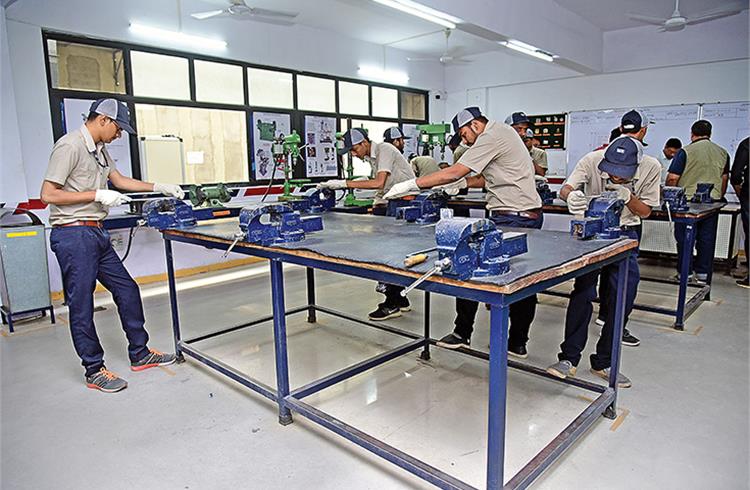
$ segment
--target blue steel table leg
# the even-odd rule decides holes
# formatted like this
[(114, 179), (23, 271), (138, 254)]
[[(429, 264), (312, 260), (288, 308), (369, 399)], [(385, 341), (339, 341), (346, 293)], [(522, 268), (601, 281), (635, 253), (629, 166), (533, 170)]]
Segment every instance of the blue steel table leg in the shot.
[(174, 269), (173, 254), (171, 241), (164, 239), (166, 259), (168, 282), (170, 302), (172, 322), (173, 333), (175, 348), (175, 353), (178, 363), (184, 362), (185, 360), (179, 346), (181, 339), (176, 285)]
[(316, 311), (314, 307), (316, 303), (315, 294), (315, 284), (314, 269), (307, 266), (306, 270), (307, 288), (307, 292), (308, 314), (307, 319), (308, 323), (316, 323)]
[(277, 402), (279, 406), (279, 424), (286, 425), (293, 423), (291, 412), (283, 399), (289, 395), (289, 380), (287, 350), (286, 321), (284, 293), (283, 270), (283, 263), (277, 259), (270, 260), (272, 295), (275, 355), (277, 386)]
[(487, 462), (487, 490), (494, 490), (502, 488), (504, 480), (504, 454), (506, 411), (507, 372), (507, 337), (509, 329), (509, 311), (508, 306), (501, 306), (492, 304), (490, 314), (490, 339), (488, 437)]
[(617, 378), (619, 373), (620, 365), (622, 338), (624, 327), (624, 320), (626, 303), (629, 267), (628, 268), (629, 255), (617, 263), (618, 273), (614, 325), (612, 337), (611, 356), (611, 361), (609, 381), (609, 387), (614, 390), (614, 398), (611, 405), (605, 409), (604, 416), (611, 419), (616, 419), (616, 407), (618, 391), (618, 387)]
[(426, 291), (424, 293), (424, 347), (420, 355), (420, 359), (425, 360), (430, 360), (430, 307), (431, 299), (430, 292)]
[(676, 317), (674, 328), (678, 330), (684, 330), (684, 315), (688, 283), (690, 272), (690, 266), (693, 256), (693, 250), (695, 245), (696, 233), (694, 223), (687, 223), (684, 241), (682, 245), (683, 252), (679, 266), (679, 289), (677, 302)]

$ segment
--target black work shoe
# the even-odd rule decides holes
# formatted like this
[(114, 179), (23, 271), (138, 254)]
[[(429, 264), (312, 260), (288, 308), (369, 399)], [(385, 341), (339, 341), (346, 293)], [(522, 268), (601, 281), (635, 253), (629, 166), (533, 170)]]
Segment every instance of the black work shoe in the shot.
[(103, 367), (97, 372), (86, 377), (87, 388), (95, 389), (107, 393), (114, 393), (122, 390), (127, 387), (127, 382), (116, 374)]
[(403, 297), (399, 296), (398, 306), (401, 312), (407, 312), (411, 311), (410, 301), (409, 301), (407, 297)]
[(378, 305), (378, 309), (368, 314), (368, 319), (375, 321), (381, 321), (402, 316), (401, 315), (401, 309), (397, 306), (390, 306), (383, 304)]
[(454, 333), (450, 333), (442, 338), (436, 342), (436, 345), (442, 347), (450, 349), (469, 348), (470, 344), (470, 340), (462, 337)]
[(623, 345), (634, 347), (640, 345), (640, 340), (629, 332), (626, 328), (623, 332), (622, 341)]
[(520, 346), (508, 346), (508, 354), (514, 357), (522, 359), (526, 359), (528, 357), (528, 353), (525, 345)]
[(750, 288), (750, 275), (748, 276), (747, 276), (743, 279), (737, 280), (736, 283), (739, 286), (745, 288)]

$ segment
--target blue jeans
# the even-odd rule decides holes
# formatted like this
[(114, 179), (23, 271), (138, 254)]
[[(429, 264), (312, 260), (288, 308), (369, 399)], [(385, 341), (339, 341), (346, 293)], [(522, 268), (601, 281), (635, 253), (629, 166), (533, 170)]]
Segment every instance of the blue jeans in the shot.
[[(614, 326), (617, 286), (619, 274), (617, 264), (605, 266), (603, 269), (580, 276), (575, 279), (566, 313), (565, 326), (565, 339), (560, 346), (561, 351), (558, 355), (559, 360), (568, 360), (576, 367), (581, 359), (581, 354), (586, 345), (593, 308), (592, 303), (596, 296), (597, 280), (602, 279), (600, 305), (605, 321), (595, 352), (590, 358), (592, 368), (599, 370), (611, 367), (611, 349)], [(640, 277), (636, 251), (627, 259), (628, 275), (624, 321), (626, 325), (634, 304)], [(640, 228), (623, 232), (623, 235), (640, 241)]]
[(149, 338), (144, 326), (145, 321), (139, 288), (123, 265), (119, 257), (111, 246), (109, 233), (101, 228), (82, 226), (53, 228), (50, 237), (51, 249), (55, 254), (61, 270), (66, 301), (69, 309), (69, 320), (72, 339), (76, 351), (80, 358), (88, 376), (97, 372), (104, 364), (104, 352), (98, 337), (93, 320), (94, 310), (93, 295), (97, 280), (112, 293), (125, 334), (129, 343), (128, 351), (131, 362), (137, 362), (149, 354), (147, 343)]
[[(718, 213), (708, 218), (694, 224), (696, 239), (695, 246), (697, 252), (695, 259), (690, 261), (691, 265), (689, 272), (695, 271), (696, 274), (710, 274), (714, 258), (717, 232), (718, 222)], [(686, 234), (687, 224), (683, 223), (674, 223), (674, 233), (677, 244), (678, 256), (678, 272), (681, 263), (683, 254), (688, 253), (692, 256), (693, 250), (685, 251), (683, 243)]]
[[(508, 341), (509, 347), (516, 347), (525, 346), (528, 341), (529, 330), (534, 318), (537, 304), (537, 296), (533, 295), (509, 305), (510, 327)], [(473, 332), (473, 326), (478, 306), (477, 302), (456, 297), (456, 314), (454, 333), (465, 339), (469, 340)], [(498, 227), (516, 227), (541, 229), (543, 222), (543, 215), (540, 211), (539, 217), (534, 219), (517, 216), (496, 215), (491, 218)]]

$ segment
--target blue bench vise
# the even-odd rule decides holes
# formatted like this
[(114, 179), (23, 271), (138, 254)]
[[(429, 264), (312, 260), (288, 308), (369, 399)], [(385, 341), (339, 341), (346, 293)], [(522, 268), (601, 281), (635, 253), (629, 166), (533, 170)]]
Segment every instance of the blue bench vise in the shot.
[(328, 188), (313, 188), (306, 191), (303, 198), (285, 201), (292, 206), (293, 210), (303, 213), (321, 213), (332, 209), (336, 205), (335, 191)]
[(245, 235), (245, 241), (265, 246), (282, 243), (297, 242), (305, 239), (305, 234), (323, 229), (322, 217), (318, 216), (301, 217), (299, 212), (292, 209), (289, 203), (268, 203), (243, 208), (239, 216), (240, 228)]
[(589, 201), (588, 208), (585, 212), (583, 219), (572, 219), (570, 225), (570, 232), (572, 236), (581, 239), (614, 239), (619, 238), (621, 233), (620, 222), (620, 218), (624, 205), (622, 200), (617, 198), (617, 192), (603, 192), (601, 195), (594, 198)]
[(536, 189), (544, 205), (549, 205), (553, 204), (554, 199), (557, 198), (557, 192), (550, 190), (549, 184), (545, 181), (541, 180), (536, 180)]
[(428, 224), (440, 221), (440, 210), (447, 206), (447, 195), (441, 191), (428, 191), (423, 192), (418, 195), (406, 205), (397, 208), (395, 212), (396, 219), (402, 219), (409, 223)]
[(669, 212), (685, 212), (689, 210), (689, 207), (685, 193), (685, 188), (674, 186), (664, 186), (661, 193), (662, 209)]
[(712, 203), (713, 201), (711, 194), (712, 190), (713, 192), (714, 184), (712, 183), (698, 183), (695, 191), (691, 200), (691, 202), (696, 203)]
[(438, 264), (442, 264), (442, 276), (465, 280), (475, 277), (481, 277), (505, 274), (510, 270), (510, 258), (528, 252), (526, 233), (505, 233), (497, 228), (492, 220), (484, 218), (453, 217), (452, 209), (444, 209), (441, 214), (441, 220), (437, 223), (435, 232), (438, 254)]
[(155, 199), (145, 202), (142, 209), (142, 213), (145, 220), (145, 224), (160, 231), (169, 228), (184, 229), (196, 226), (198, 220), (192, 206), (178, 199), (172, 198), (165, 198), (163, 199)]

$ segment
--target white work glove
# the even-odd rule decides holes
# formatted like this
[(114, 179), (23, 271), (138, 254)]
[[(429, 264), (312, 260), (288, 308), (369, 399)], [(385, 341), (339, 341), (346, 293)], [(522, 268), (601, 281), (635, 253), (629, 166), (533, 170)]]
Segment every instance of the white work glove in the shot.
[(625, 205), (631, 200), (632, 196), (632, 192), (626, 186), (619, 184), (609, 184), (605, 186), (605, 189), (609, 191), (613, 191), (617, 192), (617, 197), (622, 200)]
[(588, 206), (588, 201), (583, 191), (578, 190), (574, 190), (569, 193), (566, 200), (567, 202), (568, 210), (573, 214), (582, 214), (587, 210)]
[(535, 180), (538, 184), (538, 182), (542, 182), (547, 183), (548, 181), (548, 179), (544, 176), (539, 175), (535, 175)]
[(186, 193), (178, 185), (172, 184), (168, 184), (154, 183), (154, 192), (156, 192), (179, 199), (184, 199)]
[(132, 199), (129, 197), (116, 191), (105, 189), (100, 189), (96, 191), (95, 201), (100, 203), (105, 206), (110, 207), (120, 206), (121, 205), (131, 201)]
[(340, 179), (334, 179), (325, 181), (318, 184), (318, 188), (328, 188), (333, 190), (346, 189), (347, 187), (347, 181)]
[(450, 183), (437, 186), (433, 187), (433, 190), (439, 190), (444, 192), (450, 196), (456, 196), (460, 190), (468, 187), (468, 182), (467, 184), (466, 178), (462, 177), (462, 178), (456, 181)]
[(411, 179), (406, 181), (395, 184), (383, 197), (385, 199), (393, 199), (405, 196), (411, 194), (420, 190), (416, 183), (416, 179)]

